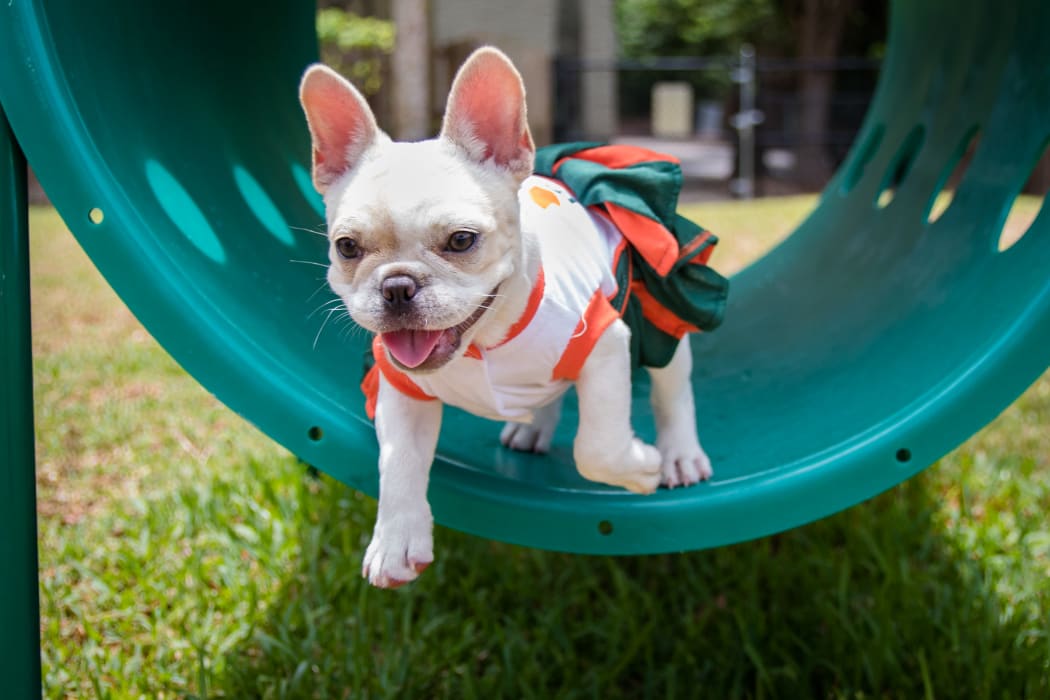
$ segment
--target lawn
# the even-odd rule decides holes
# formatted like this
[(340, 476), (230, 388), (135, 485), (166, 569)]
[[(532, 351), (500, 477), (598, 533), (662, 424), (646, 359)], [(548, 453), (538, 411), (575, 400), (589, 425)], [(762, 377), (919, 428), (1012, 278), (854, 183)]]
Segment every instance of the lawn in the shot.
[[(207, 394), (160, 349), (101, 280), (52, 209), (31, 211), (43, 660), (46, 697), (411, 698), (692, 698), (1050, 697), (1050, 375), (1046, 375), (990, 426), (923, 474), (853, 509), (781, 535), (717, 550), (678, 555), (612, 558), (554, 554), (494, 543), (437, 527), (438, 560), (419, 582), (395, 592), (372, 590), (358, 576), (375, 511), (374, 502), (305, 467)], [(815, 203), (810, 196), (742, 205), (704, 204), (701, 221), (723, 235), (722, 267), (733, 270), (774, 243)], [(1039, 202), (1026, 199), (1019, 213), (1033, 214)]]

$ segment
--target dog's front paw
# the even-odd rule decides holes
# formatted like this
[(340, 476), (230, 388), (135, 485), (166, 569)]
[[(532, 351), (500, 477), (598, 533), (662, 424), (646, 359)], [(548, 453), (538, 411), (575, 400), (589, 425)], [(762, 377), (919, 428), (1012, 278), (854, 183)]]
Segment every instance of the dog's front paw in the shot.
[(662, 436), (658, 441), (658, 448), (661, 454), (661, 484), (669, 488), (692, 485), (710, 479), (713, 474), (710, 460), (695, 437), (691, 439), (682, 439), (666, 438)]
[(375, 587), (391, 589), (396, 588), (417, 578), (433, 561), (432, 517), (427, 513), (409, 517), (379, 518), (376, 523), (372, 539), (366, 551), (361, 574)]
[(654, 492), (660, 484), (662, 459), (659, 451), (654, 447), (636, 438), (632, 438), (626, 448), (615, 453), (600, 445), (595, 449), (582, 448), (577, 444), (574, 455), (578, 470), (582, 476), (590, 480), (623, 487), (635, 493), (646, 494)]

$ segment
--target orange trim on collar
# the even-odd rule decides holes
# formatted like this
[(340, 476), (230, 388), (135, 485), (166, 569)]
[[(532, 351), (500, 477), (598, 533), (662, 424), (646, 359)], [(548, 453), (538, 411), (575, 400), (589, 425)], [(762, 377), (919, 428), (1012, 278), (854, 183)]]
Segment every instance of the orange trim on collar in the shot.
[(576, 380), (585, 362), (604, 331), (621, 316), (615, 310), (599, 288), (592, 296), (586, 309), (560, 359), (552, 371), (551, 380)]
[(437, 399), (422, 390), (411, 378), (392, 364), (387, 356), (386, 350), (380, 337), (376, 335), (373, 339), (372, 348), (375, 364), (367, 374), (361, 384), (361, 388), (366, 397), (366, 413), (370, 419), (374, 420), (379, 386), (379, 372), (390, 385), (401, 393), (413, 399), (427, 401)]
[[(506, 337), (492, 348), (499, 347), (511, 341), (525, 329), (535, 316), (542, 300), (545, 289), (545, 277), (542, 264), (539, 269), (526, 306), (521, 317), (509, 328)], [(470, 350), (478, 351), (473, 345), (468, 350), (467, 356), (472, 357)], [(476, 359), (481, 359), (479, 352)]]
[(378, 398), (379, 382), (379, 370), (377, 365), (373, 365), (366, 374), (360, 385), (361, 390), (364, 395), (366, 400), (365, 407), (366, 414), (369, 419), (374, 421), (375, 417)]

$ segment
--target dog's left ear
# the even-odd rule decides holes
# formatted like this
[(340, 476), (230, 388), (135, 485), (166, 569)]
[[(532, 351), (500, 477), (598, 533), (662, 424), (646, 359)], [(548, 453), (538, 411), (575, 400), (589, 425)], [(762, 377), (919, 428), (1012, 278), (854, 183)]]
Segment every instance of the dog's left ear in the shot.
[(380, 134), (375, 118), (366, 100), (354, 86), (333, 70), (321, 64), (314, 64), (305, 72), (300, 85), (300, 100), (307, 119), (313, 147), (313, 182), (319, 193), (324, 194), (330, 184), (356, 164), (371, 145), (375, 143)]
[(506, 55), (494, 48), (486, 47), (474, 52), (460, 69), (453, 83), (447, 104), (441, 136), (460, 146), (476, 162), (492, 161), (522, 180), (532, 174), (535, 149), (527, 121), (524, 83), (520, 75)]

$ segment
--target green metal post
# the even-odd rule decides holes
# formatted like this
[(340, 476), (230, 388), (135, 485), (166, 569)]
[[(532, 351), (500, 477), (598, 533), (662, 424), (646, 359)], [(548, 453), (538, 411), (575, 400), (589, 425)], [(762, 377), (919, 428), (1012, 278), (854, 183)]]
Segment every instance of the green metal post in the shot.
[(12, 698), (40, 698), (41, 681), (35, 475), (27, 203), (25, 160), (0, 106), (0, 564), (5, 572), (0, 578), (0, 687), (4, 688), (2, 696)]

